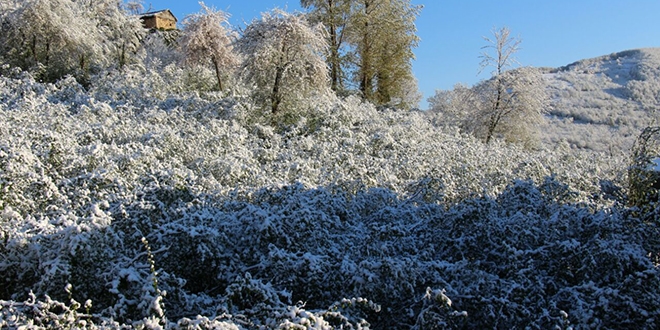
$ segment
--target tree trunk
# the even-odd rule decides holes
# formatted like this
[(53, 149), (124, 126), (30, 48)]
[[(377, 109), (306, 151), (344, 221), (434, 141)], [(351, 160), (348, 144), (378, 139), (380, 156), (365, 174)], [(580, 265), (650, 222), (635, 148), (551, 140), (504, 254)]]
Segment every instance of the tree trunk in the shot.
[(282, 78), (284, 69), (282, 68), (284, 67), (279, 67), (276, 69), (276, 73), (275, 80), (271, 95), (271, 105), (272, 115), (276, 115), (279, 109), (279, 106), (281, 102), (281, 96), (279, 91)]
[(495, 130), (499, 123), (501, 116), (498, 114), (493, 114), (490, 119), (488, 128), (487, 135), (485, 142), (487, 145), (490, 142), (494, 134)]
[(213, 63), (216, 74), (217, 79), (220, 91), (223, 91), (223, 87), (220, 69), (217, 61), (215, 56), (213, 56), (212, 59), (212, 63)]
[(502, 97), (504, 92), (502, 90), (502, 82), (498, 77), (497, 82), (497, 94), (495, 103), (492, 110), (493, 112), (491, 115), (487, 132), (485, 143), (488, 144), (491, 140), (498, 125), (501, 119), (502, 113), (503, 112), (502, 107)]
[(46, 51), (45, 56), (45, 63), (44, 63), (46, 67), (48, 67), (50, 63), (49, 64), (50, 58), (50, 42), (48, 39), (46, 42), (46, 48), (45, 46)]
[(369, 31), (370, 25), (369, 23), (370, 15), (369, 9), (370, 5), (368, 1), (365, 4), (365, 19), (362, 43), (361, 65), (360, 80), (360, 89), (365, 99), (371, 101), (372, 97), (373, 85), (373, 80), (371, 76), (371, 58), (370, 35)]
[(122, 42), (119, 59), (119, 67), (122, 68), (123, 68), (126, 63), (126, 42)]
[(31, 44), (30, 48), (31, 50), (34, 63), (32, 64), (36, 65), (39, 61), (38, 62), (37, 48), (36, 43), (37, 45), (36, 37), (37, 36), (33, 35)]
[(334, 23), (329, 26), (330, 34), (330, 40), (331, 46), (330, 63), (331, 87), (333, 91), (337, 92), (339, 84), (339, 69), (340, 64), (339, 57), (339, 49), (337, 33), (337, 29)]

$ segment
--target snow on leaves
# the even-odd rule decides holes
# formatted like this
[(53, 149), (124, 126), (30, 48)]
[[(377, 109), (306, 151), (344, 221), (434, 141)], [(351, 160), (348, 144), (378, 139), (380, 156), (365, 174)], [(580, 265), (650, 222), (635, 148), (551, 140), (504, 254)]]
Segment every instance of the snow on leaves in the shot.
[(263, 104), (273, 115), (277, 114), (281, 104), (290, 108), (306, 99), (314, 93), (323, 93), (329, 89), (329, 78), (324, 56), (328, 46), (325, 37), (325, 32), (321, 25), (312, 26), (307, 21), (305, 16), (301, 14), (290, 14), (280, 10), (274, 10), (271, 12), (262, 14), (262, 18), (254, 21), (249, 24), (237, 44), (237, 50), (243, 57), (243, 63), (241, 69), (243, 78), (247, 81), (249, 86), (254, 86), (253, 93), (253, 98)]
[[(274, 128), (244, 120), (245, 100), (212, 93), (151, 98), (114, 81), (98, 82), (89, 92), (70, 79), (54, 84), (37, 83), (28, 73), (0, 77), (1, 120), (0, 125), (0, 268), (0, 325), (10, 327), (31, 323), (38, 327), (85, 326), (92, 328), (146, 327), (243, 329), (260, 327), (289, 329), (330, 328), (475, 328), (552, 327), (657, 328), (659, 305), (657, 222), (643, 220), (625, 204), (625, 195), (609, 193), (625, 184), (625, 157), (565, 149), (530, 151), (495, 141), (488, 146), (471, 137), (433, 127), (426, 113), (380, 110), (355, 98), (318, 97), (312, 111), (287, 127)], [(129, 83), (138, 86), (147, 78), (135, 75)], [(77, 302), (91, 299), (90, 309)]]

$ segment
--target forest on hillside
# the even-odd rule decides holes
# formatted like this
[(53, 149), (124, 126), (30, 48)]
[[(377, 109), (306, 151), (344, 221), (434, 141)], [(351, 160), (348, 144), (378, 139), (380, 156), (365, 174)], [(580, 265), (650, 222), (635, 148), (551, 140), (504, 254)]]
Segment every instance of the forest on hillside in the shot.
[[(228, 28), (214, 39), (230, 40), (237, 57), (193, 62), (180, 45), (192, 45), (192, 31), (211, 16), (220, 28), (224, 13), (205, 7), (179, 31), (148, 32), (115, 1), (103, 0), (85, 7), (75, 0), (37, 0), (20, 3), (0, 1), (0, 18), (3, 28), (0, 63), (0, 327), (48, 329), (428, 329), (519, 328), (544, 329), (655, 329), (660, 324), (659, 213), (652, 160), (659, 153), (660, 129), (653, 126), (635, 133), (635, 142), (623, 152), (577, 147), (569, 140), (548, 143), (508, 132), (531, 133), (534, 126), (505, 125), (474, 130), (458, 117), (449, 125), (449, 112), (411, 110), (397, 101), (409, 100), (403, 93), (384, 102), (385, 80), (351, 80), (345, 76), (332, 85), (332, 52), (322, 51), (331, 36), (320, 2), (307, 1), (308, 14), (269, 11), (237, 35)], [(479, 106), (488, 98), (474, 98), (476, 91), (521, 105), (546, 105), (554, 98), (519, 98), (509, 84), (561, 73), (519, 68), (513, 73), (505, 70), (485, 83), (438, 93), (435, 104), (460, 114), (463, 110), (454, 95)], [(299, 56), (285, 70), (260, 55), (260, 35), (313, 42), (294, 49)], [(73, 17), (84, 17), (100, 29), (83, 36), (53, 34)], [(630, 85), (651, 109), (652, 79), (640, 79)], [(18, 18), (46, 14), (53, 15), (40, 30)], [(391, 1), (400, 10), (416, 11), (405, 1)], [(560, 108), (536, 112), (568, 117)], [(281, 94), (268, 94), (279, 76)], [(219, 69), (221, 63), (236, 66), (230, 75)], [(85, 43), (90, 35), (105, 39), (106, 43)], [(399, 89), (410, 92), (411, 80), (403, 79)], [(507, 39), (504, 29), (495, 31), (495, 40)], [(363, 60), (359, 45), (347, 47)], [(107, 20), (91, 22), (102, 11)], [(573, 74), (571, 84), (581, 81)]]

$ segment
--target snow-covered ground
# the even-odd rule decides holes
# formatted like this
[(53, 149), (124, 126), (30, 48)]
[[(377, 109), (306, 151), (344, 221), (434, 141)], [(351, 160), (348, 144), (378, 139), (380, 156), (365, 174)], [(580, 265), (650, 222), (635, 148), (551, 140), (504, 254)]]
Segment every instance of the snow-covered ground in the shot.
[(583, 148), (614, 153), (627, 153), (642, 129), (657, 122), (660, 115), (656, 110), (660, 105), (660, 49), (650, 48), (620, 52), (596, 58), (582, 60), (558, 69), (548, 69), (545, 75), (551, 99), (551, 108), (546, 121), (540, 129), (542, 140), (545, 144), (553, 144), (563, 141), (576, 148)]

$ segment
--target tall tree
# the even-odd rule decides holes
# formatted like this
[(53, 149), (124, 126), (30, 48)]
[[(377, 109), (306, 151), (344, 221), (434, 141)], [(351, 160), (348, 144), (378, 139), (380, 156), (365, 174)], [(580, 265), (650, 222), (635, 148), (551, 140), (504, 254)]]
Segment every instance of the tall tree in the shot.
[(379, 105), (411, 106), (404, 101), (407, 95), (411, 95), (410, 88), (416, 86), (412, 69), (412, 62), (414, 55), (412, 49), (418, 45), (419, 38), (416, 34), (415, 20), (423, 7), (410, 4), (410, 0), (360, 0), (353, 3), (353, 12), (349, 23), (350, 41), (354, 48), (357, 69), (355, 73), (355, 77), (361, 93), (365, 99)]
[(379, 44), (377, 51), (376, 72), (376, 88), (375, 99), (378, 104), (388, 104), (406, 108), (414, 106), (419, 102), (416, 80), (412, 72), (412, 61), (415, 57), (412, 49), (418, 45), (419, 39), (416, 35), (416, 27), (414, 23), (422, 7), (410, 5), (409, 1), (399, 0), (387, 1), (385, 27), (383, 33), (387, 38)]
[(534, 126), (540, 123), (547, 104), (547, 97), (542, 76), (539, 69), (528, 67), (519, 68), (505, 71), (497, 77), (484, 81), (477, 85), (473, 89), (479, 99), (480, 106), (475, 108), (476, 112), (471, 115), (473, 123), (473, 133), (488, 144), (494, 137), (499, 136), (510, 142), (514, 142), (526, 144), (532, 144), (535, 136)]
[(342, 54), (345, 44), (345, 33), (351, 10), (351, 0), (301, 0), (302, 7), (312, 9), (311, 16), (312, 21), (321, 23), (326, 27), (329, 49), (327, 59), (330, 73), (331, 89), (338, 92), (344, 89), (344, 84), (345, 74), (343, 68), (344, 57)]
[[(510, 31), (506, 26), (492, 31), (494, 38), (484, 37), (487, 45), (483, 47), (484, 51), (481, 56), (481, 71), (487, 68), (493, 68), (491, 79), (479, 85), (478, 93), (486, 99), (485, 105), (478, 114), (483, 121), (482, 129), (484, 130), (482, 134), (485, 142), (489, 143), (498, 131), (509, 131), (505, 136), (509, 139), (525, 139), (521, 131), (530, 132), (529, 127), (539, 121), (545, 105), (546, 98), (542, 82), (542, 78), (538, 71), (530, 68), (506, 71), (516, 65), (515, 53), (519, 51), (520, 39), (510, 35)], [(515, 135), (516, 130), (520, 133)]]
[(242, 76), (249, 86), (254, 86), (253, 91), (255, 100), (270, 109), (273, 115), (277, 115), (283, 102), (292, 105), (315, 92), (324, 92), (328, 86), (328, 71), (323, 55), (327, 50), (327, 43), (322, 25), (310, 25), (304, 15), (294, 15), (276, 9), (251, 22), (246, 28), (237, 44), (237, 49), (244, 59), (241, 68)]
[[(531, 75), (510, 73), (505, 74), (506, 69), (513, 67), (517, 62), (514, 56), (520, 48), (521, 39), (511, 36), (511, 31), (506, 27), (492, 30), (494, 38), (484, 37), (487, 45), (483, 47), (484, 51), (481, 55), (481, 67), (480, 72), (487, 68), (493, 68), (493, 79), (481, 85), (483, 95), (488, 97), (488, 103), (482, 111), (480, 117), (485, 118), (485, 125), (484, 141), (489, 143), (499, 128), (511, 117), (520, 117), (519, 120), (532, 119), (538, 116), (530, 116), (538, 113), (544, 109), (532, 108), (532, 106), (541, 106), (524, 101), (530, 99), (525, 92), (532, 88), (539, 79), (532, 79), (532, 70), (520, 71)], [(526, 117), (522, 114), (531, 115)]]
[(185, 62), (190, 65), (195, 65), (206, 62), (212, 64), (216, 74), (219, 89), (223, 91), (223, 70), (232, 70), (239, 62), (238, 58), (233, 48), (233, 43), (235, 39), (235, 35), (228, 26), (228, 20), (229, 16), (225, 12), (207, 7), (203, 2), (199, 2), (203, 10), (199, 13), (190, 15), (185, 18), (183, 22), (184, 26), (184, 32), (181, 44), (184, 54)]

